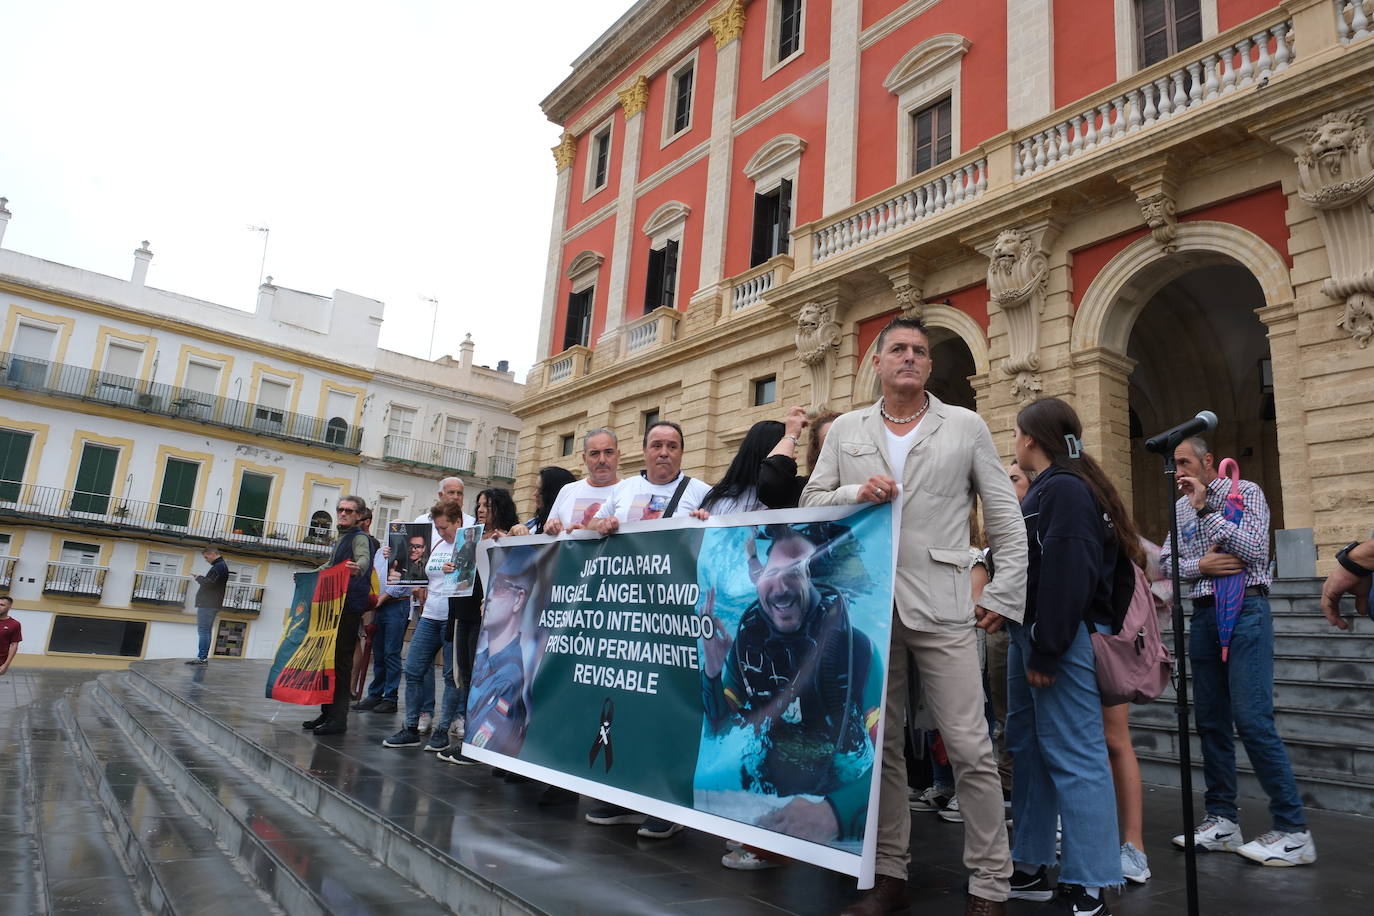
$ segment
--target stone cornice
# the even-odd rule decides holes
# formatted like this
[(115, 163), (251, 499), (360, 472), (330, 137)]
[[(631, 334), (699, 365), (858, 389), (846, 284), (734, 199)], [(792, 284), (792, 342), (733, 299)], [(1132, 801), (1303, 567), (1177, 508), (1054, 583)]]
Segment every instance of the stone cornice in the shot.
[[(541, 108), (553, 123), (565, 124), (573, 112), (591, 97), (608, 86), (616, 76), (630, 66), (678, 24), (693, 8), (701, 5), (700, 0), (640, 0), (572, 64), (573, 72), (539, 104)], [(715, 15), (731, 4), (728, 0), (713, 7), (708, 15)], [(704, 16), (700, 25), (703, 35), (709, 30)]]

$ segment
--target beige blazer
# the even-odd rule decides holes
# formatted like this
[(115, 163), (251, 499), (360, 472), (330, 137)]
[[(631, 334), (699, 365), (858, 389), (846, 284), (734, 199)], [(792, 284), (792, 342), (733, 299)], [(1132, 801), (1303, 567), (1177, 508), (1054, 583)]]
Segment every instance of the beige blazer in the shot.
[(991, 547), (995, 576), (984, 590), (979, 604), (1019, 623), (1024, 615), (1027, 557), (1026, 532), (1019, 505), (985, 422), (972, 411), (943, 403), (933, 396), (901, 474), (890, 468), (887, 432), (877, 404), (842, 415), (834, 421), (812, 474), (801, 495), (801, 506), (857, 503), (860, 487), (873, 475), (889, 475), (900, 482), (900, 528), (894, 599), (902, 622), (911, 629), (930, 631), (948, 627), (966, 627), (974, 622), (970, 577), (971, 560), (968, 519), (976, 494), (983, 499), (983, 519)]

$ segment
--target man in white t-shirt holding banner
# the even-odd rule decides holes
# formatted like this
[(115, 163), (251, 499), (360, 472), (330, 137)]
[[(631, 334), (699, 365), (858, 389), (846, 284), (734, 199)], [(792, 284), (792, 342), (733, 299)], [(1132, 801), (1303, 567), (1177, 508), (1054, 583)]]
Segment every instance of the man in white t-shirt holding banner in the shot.
[(618, 469), (620, 454), (617, 437), (611, 429), (599, 428), (590, 431), (585, 435), (582, 456), (588, 475), (582, 480), (565, 485), (556, 498), (542, 533), (555, 536), (562, 532), (589, 527), (593, 522), (597, 513), (610, 496), (619, 482)]
[(683, 475), (681, 469), (685, 440), (680, 426), (672, 421), (660, 420), (651, 424), (646, 431), (643, 446), (646, 468), (635, 477), (625, 479), (618, 484), (596, 514), (595, 528), (602, 535), (615, 534), (622, 522), (652, 521), (690, 513), (697, 508), (711, 488), (706, 482)]
[[(621, 481), (597, 513), (594, 527), (602, 536), (617, 533), (621, 523), (652, 521), (687, 515), (696, 510), (710, 489), (709, 484), (682, 474), (681, 469), (685, 440), (680, 426), (670, 421), (660, 420), (649, 425), (644, 437), (643, 446), (646, 468), (635, 477)], [(585, 816), (587, 822), (600, 825), (639, 823), (638, 836), (650, 839), (666, 839), (683, 830), (681, 825), (659, 818), (650, 818), (619, 806), (606, 804), (593, 808)]]

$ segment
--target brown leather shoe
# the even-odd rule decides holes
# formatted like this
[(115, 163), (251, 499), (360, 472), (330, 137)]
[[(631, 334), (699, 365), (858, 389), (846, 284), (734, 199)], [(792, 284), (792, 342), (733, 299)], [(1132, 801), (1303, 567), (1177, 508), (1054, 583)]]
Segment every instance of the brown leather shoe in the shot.
[(863, 896), (841, 912), (840, 916), (880, 916), (891, 913), (907, 912), (911, 906), (907, 891), (905, 880), (884, 875), (877, 875), (874, 888), (864, 892)]
[(966, 899), (965, 916), (1005, 916), (1006, 910), (1004, 902), (989, 900), (969, 893)]

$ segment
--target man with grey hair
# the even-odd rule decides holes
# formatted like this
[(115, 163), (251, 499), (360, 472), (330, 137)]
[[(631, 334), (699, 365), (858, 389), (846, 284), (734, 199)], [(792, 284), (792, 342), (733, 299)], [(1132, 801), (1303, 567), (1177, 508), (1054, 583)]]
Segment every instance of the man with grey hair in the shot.
[(196, 657), (186, 664), (201, 666), (208, 664), (214, 621), (222, 606), (228, 578), (228, 567), (218, 548), (212, 545), (204, 548), (201, 555), (211, 565), (206, 574), (194, 576), (198, 586), (194, 601), (197, 615), (198, 649)]
[(588, 527), (619, 481), (618, 470), (620, 455), (616, 433), (605, 427), (591, 430), (584, 436), (582, 459), (587, 469), (587, 475), (584, 479), (565, 486), (561, 489), (551, 510), (543, 533), (555, 536), (564, 531)]

